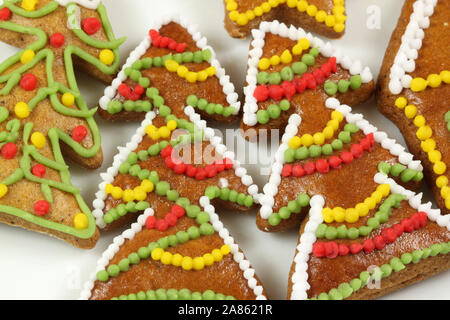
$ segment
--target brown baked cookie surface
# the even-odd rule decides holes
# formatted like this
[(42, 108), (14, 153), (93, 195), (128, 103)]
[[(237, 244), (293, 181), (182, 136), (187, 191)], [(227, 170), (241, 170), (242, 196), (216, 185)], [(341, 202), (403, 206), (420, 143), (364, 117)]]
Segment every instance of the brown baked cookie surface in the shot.
[(225, 14), (225, 27), (231, 37), (238, 38), (245, 38), (249, 36), (252, 29), (257, 29), (259, 25), (262, 21), (271, 21), (276, 20), (291, 26), (300, 27), (330, 38), (339, 38), (343, 36), (345, 29), (345, 22), (347, 18), (345, 10), (345, 0), (224, 0)]
[(338, 98), (343, 104), (356, 105), (368, 100), (374, 89), (373, 77), (369, 69), (360, 62), (343, 55), (339, 50), (332, 47), (330, 43), (324, 43), (321, 39), (305, 33), (302, 29), (296, 29), (274, 21), (261, 23), (259, 30), (253, 30), (253, 39), (250, 46), (246, 85), (244, 89), (245, 101), (241, 126), (244, 136), (249, 139), (261, 133), (275, 129), (283, 131), (287, 124), (289, 117), (293, 114), (301, 114), (303, 109), (309, 106), (321, 105), (330, 97)]
[(427, 182), (434, 194), (437, 203), (443, 213), (450, 213), (450, 190), (448, 181), (450, 177), (450, 110), (449, 104), (450, 94), (450, 54), (446, 49), (450, 44), (448, 20), (450, 13), (450, 5), (447, 1), (429, 2), (407, 0), (405, 3), (397, 26), (393, 33), (385, 55), (377, 87), (377, 105), (380, 111), (397, 125), (402, 133), (411, 152), (422, 161)]
[(0, 40), (23, 49), (0, 65), (0, 165), (2, 169), (0, 176), (0, 222), (52, 235), (81, 248), (92, 248), (98, 240), (99, 234), (92, 214), (80, 195), (80, 190), (71, 184), (69, 171), (63, 155), (84, 167), (91, 169), (99, 168), (103, 160), (99, 130), (93, 117), (95, 110), (89, 110), (79, 91), (74, 74), (74, 67), (80, 68), (101, 81), (108, 82), (117, 71), (120, 57), (118, 47), (124, 40), (115, 39), (103, 5), (99, 4), (96, 10), (85, 8), (74, 3), (64, 6), (55, 1), (4, 1), (0, 9)]

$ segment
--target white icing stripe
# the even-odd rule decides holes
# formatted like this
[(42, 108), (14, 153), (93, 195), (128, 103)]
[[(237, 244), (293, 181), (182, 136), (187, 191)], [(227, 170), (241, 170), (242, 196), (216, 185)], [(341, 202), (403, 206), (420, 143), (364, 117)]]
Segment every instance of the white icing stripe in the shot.
[[(226, 96), (226, 100), (230, 106), (234, 107), (233, 115), (238, 115), (240, 108), (240, 103), (238, 100), (238, 95), (235, 91), (234, 85), (230, 82), (230, 78), (220, 64), (220, 63), (216, 58), (216, 54), (213, 48), (207, 44), (207, 39), (201, 35), (201, 33), (197, 31), (195, 26), (188, 24), (185, 20), (178, 16), (167, 16), (161, 18), (159, 22), (152, 25), (149, 29), (159, 30), (162, 26), (172, 22), (178, 23), (188, 31), (196, 43), (200, 50), (210, 49), (212, 55), (210, 64), (216, 68), (216, 75), (222, 87), (223, 92)], [(111, 86), (107, 87), (104, 92), (104, 96), (100, 100), (99, 104), (102, 109), (107, 110), (108, 103), (118, 95), (117, 90), (120, 85), (128, 78), (123, 71), (132, 65), (133, 63), (141, 58), (151, 46), (151, 39), (148, 34), (143, 40), (131, 53), (125, 64), (115, 80), (112, 82)]]
[(417, 0), (413, 5), (413, 13), (411, 14), (409, 22), (401, 39), (402, 39), (401, 44), (394, 60), (394, 62), (390, 70), (390, 76), (389, 89), (392, 94), (400, 94), (404, 88), (409, 88), (412, 78), (409, 74), (415, 70), (415, 61), (418, 56), (418, 52), (422, 46), (422, 41), (424, 37), (424, 29), (428, 28), (430, 24), (429, 18), (433, 15), (437, 0)]
[(336, 57), (337, 63), (341, 65), (344, 69), (348, 69), (352, 75), (360, 74), (363, 83), (367, 83), (373, 80), (373, 75), (368, 67), (363, 67), (359, 60), (354, 60), (348, 56), (344, 56), (339, 49), (335, 48), (329, 42), (325, 43), (321, 38), (314, 37), (311, 33), (307, 33), (301, 28), (296, 29), (293, 25), (289, 29), (286, 25), (275, 20), (271, 22), (262, 21), (258, 29), (252, 30), (253, 39), (251, 43), (251, 49), (249, 53), (248, 67), (246, 79), (247, 85), (244, 89), (245, 99), (243, 121), (247, 126), (253, 126), (257, 124), (257, 118), (258, 104), (256, 99), (253, 94), (258, 84), (257, 82), (258, 66), (259, 61), (262, 56), (265, 42), (264, 40), (266, 33), (270, 33), (296, 41), (306, 37), (310, 42), (312, 47), (318, 47), (321, 54), (326, 57)]
[(71, 3), (75, 3), (80, 5), (89, 9), (97, 9), (98, 6), (100, 2), (100, 0), (55, 0), (62, 6), (67, 6), (67, 4)]

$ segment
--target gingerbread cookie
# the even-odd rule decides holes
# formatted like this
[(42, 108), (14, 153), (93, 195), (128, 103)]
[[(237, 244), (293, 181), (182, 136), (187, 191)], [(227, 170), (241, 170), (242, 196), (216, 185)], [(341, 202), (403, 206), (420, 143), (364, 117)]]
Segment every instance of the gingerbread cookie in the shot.
[[(370, 96), (374, 87), (373, 77), (369, 69), (363, 66), (361, 62), (353, 60), (336, 49), (329, 43), (325, 43), (320, 39), (292, 26), (288, 28), (284, 23), (274, 22), (262, 22), (258, 30), (252, 30), (253, 39), (250, 46), (247, 76), (246, 81), (248, 85), (244, 88), (245, 98), (244, 112), (241, 126), (247, 138), (259, 134), (261, 130), (279, 129), (284, 130), (291, 114), (300, 114), (304, 108), (312, 108), (316, 105), (321, 105), (330, 97), (336, 97), (346, 104), (355, 105), (367, 100)], [(314, 137), (314, 143), (322, 140), (322, 136), (330, 137), (331, 129)], [(309, 141), (313, 138), (308, 136)]]
[(105, 82), (109, 81), (117, 71), (120, 59), (118, 47), (125, 39), (115, 39), (105, 8), (99, 1), (74, 1), (22, 0), (5, 0), (0, 8), (0, 40), (23, 49), (0, 64), (0, 165), (2, 169), (0, 176), (0, 222), (48, 234), (62, 239), (78, 247), (89, 248), (94, 246), (99, 236), (94, 217), (80, 195), (80, 190), (71, 184), (69, 171), (63, 156), (68, 157), (82, 166), (91, 169), (99, 167), (103, 159), (99, 131), (94, 119), (95, 109), (90, 111), (81, 95), (74, 74), (74, 66)]
[(304, 28), (305, 29), (330, 38), (339, 38), (343, 36), (345, 29), (345, 22), (347, 18), (345, 10), (345, 0), (224, 0), (225, 12), (225, 27), (231, 37), (240, 38), (245, 38), (250, 35), (252, 29), (256, 29), (262, 21), (270, 21), (277, 20), (286, 24)]
[(448, 102), (450, 98), (450, 62), (448, 48), (450, 41), (448, 22), (450, 11), (450, 4), (445, 1), (406, 0), (398, 24), (392, 35), (383, 63), (379, 78), (377, 94), (377, 103), (379, 110), (396, 124), (404, 136), (410, 151), (423, 162), (426, 179), (433, 192), (438, 205), (444, 213), (450, 213), (450, 171), (448, 167), (450, 163), (450, 110)]
[[(450, 215), (442, 215), (439, 209), (431, 209), (431, 203), (421, 204), (422, 193), (417, 195), (408, 189), (417, 187), (423, 176), (421, 164), (399, 144), (365, 120), (361, 114), (353, 114), (349, 106), (343, 105), (335, 98), (328, 98), (324, 105), (315, 105), (313, 110), (304, 110), (301, 117), (296, 114), (291, 115), (273, 165), (269, 181), (264, 188), (264, 195), (260, 197), (261, 208), (257, 221), (258, 227), (265, 231), (277, 231), (298, 226), (301, 220), (299, 242), (289, 278), (288, 299), (372, 299), (450, 268)], [(338, 129), (329, 144), (308, 147), (299, 145), (305, 122), (312, 131), (320, 129), (328, 121), (335, 122)]]

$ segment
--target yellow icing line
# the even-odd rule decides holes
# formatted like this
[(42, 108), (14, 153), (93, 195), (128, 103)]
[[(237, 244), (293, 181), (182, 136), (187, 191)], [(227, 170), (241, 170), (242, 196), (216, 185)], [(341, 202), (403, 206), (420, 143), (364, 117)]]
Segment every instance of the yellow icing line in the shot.
[(144, 179), (139, 186), (133, 189), (127, 189), (123, 190), (122, 188), (108, 184), (105, 186), (105, 190), (106, 194), (110, 194), (116, 200), (122, 199), (125, 203), (130, 202), (135, 200), (139, 201), (143, 201), (147, 198), (147, 194), (152, 192), (154, 189), (154, 185), (149, 179)]
[(260, 70), (267, 70), (270, 66), (274, 66), (280, 64), (280, 63), (285, 64), (289, 64), (292, 60), (292, 54), (297, 56), (302, 54), (303, 50), (307, 50), (310, 46), (309, 40), (305, 38), (302, 38), (298, 40), (297, 44), (293, 47), (291, 51), (287, 50), (284, 51), (281, 56), (275, 55), (269, 58), (263, 58), (259, 60), (258, 66)]
[(332, 14), (328, 14), (325, 10), (320, 10), (314, 5), (309, 4), (307, 0), (268, 0), (252, 9), (245, 12), (239, 12), (239, 6), (235, 0), (226, 0), (226, 9), (229, 13), (230, 19), (241, 26), (247, 25), (251, 21), (260, 16), (271, 11), (274, 8), (285, 3), (290, 8), (295, 8), (300, 12), (305, 12), (310, 16), (315, 18), (318, 23), (323, 23), (328, 27), (333, 28), (335, 32), (339, 33), (345, 30), (345, 22), (347, 18), (345, 14), (345, 0), (334, 0), (333, 2), (334, 6), (332, 10)]
[(423, 151), (427, 153), (429, 161), (433, 164), (433, 172), (438, 175), (436, 182), (436, 186), (440, 189), (440, 193), (445, 202), (446, 209), (450, 209), (450, 188), (448, 185), (449, 181), (445, 174), (447, 170), (446, 164), (442, 161), (442, 155), (440, 151), (436, 149), (436, 142), (432, 137), (433, 131), (426, 123), (426, 119), (418, 113), (417, 107), (413, 105), (408, 105), (407, 99), (403, 97), (396, 98), (395, 104), (399, 109), (403, 110), (406, 117), (413, 120), (414, 125), (418, 128), (416, 132), (416, 136), (421, 142), (421, 147)]
[(329, 139), (333, 137), (341, 122), (343, 121), (344, 117), (342, 113), (336, 110), (331, 113), (331, 119), (332, 120), (328, 121), (327, 125), (321, 132), (317, 132), (312, 135), (310, 134), (305, 134), (301, 137), (295, 136), (289, 140), (288, 144), (291, 149), (297, 149), (303, 146), (309, 147), (313, 144), (321, 146), (325, 144), (326, 139)]
[(161, 138), (166, 138), (170, 137), (171, 133), (177, 128), (177, 122), (174, 120), (169, 120), (166, 126), (164, 126), (157, 128), (157, 127), (153, 125), (149, 125), (147, 126), (145, 131), (148, 136), (153, 140), (158, 140)]
[(428, 75), (427, 79), (424, 79), (420, 77), (413, 78), (411, 82), (410, 87), (412, 91), (417, 92), (424, 91), (428, 86), (434, 88), (441, 86), (442, 83), (449, 84), (450, 82), (450, 71), (446, 70), (442, 70), (439, 74), (432, 74)]
[(366, 216), (370, 210), (374, 209), (378, 203), (380, 203), (382, 199), (388, 196), (390, 192), (390, 188), (389, 184), (382, 184), (377, 187), (376, 191), (373, 192), (370, 197), (367, 197), (363, 202), (359, 203), (353, 208), (349, 208), (345, 209), (341, 207), (337, 207), (331, 208), (327, 207), (322, 210), (322, 215), (325, 223), (339, 222), (343, 222), (354, 223), (358, 221), (360, 217)]
[(196, 72), (190, 71), (186, 66), (180, 65), (174, 60), (169, 59), (165, 61), (165, 66), (168, 71), (173, 73), (176, 72), (179, 77), (186, 79), (189, 83), (194, 83), (198, 81), (203, 82), (207, 80), (210, 77), (214, 76), (216, 73), (216, 69), (213, 65), (203, 70)]

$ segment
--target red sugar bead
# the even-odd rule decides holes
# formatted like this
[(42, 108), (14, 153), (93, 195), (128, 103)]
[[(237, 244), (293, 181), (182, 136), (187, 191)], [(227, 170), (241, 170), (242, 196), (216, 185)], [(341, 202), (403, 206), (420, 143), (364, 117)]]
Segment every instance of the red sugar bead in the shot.
[(325, 256), (325, 244), (322, 242), (315, 242), (313, 246), (313, 255), (316, 257), (320, 258)]
[(342, 161), (346, 164), (348, 164), (352, 162), (354, 158), (353, 159), (353, 154), (351, 152), (345, 151), (341, 153), (340, 157)]
[(269, 95), (269, 89), (264, 85), (259, 85), (261, 86), (257, 86), (253, 94), (254, 98), (258, 101), (264, 101), (268, 99)]
[(90, 17), (82, 20), (82, 27), (86, 34), (91, 35), (95, 34), (96, 33), (101, 29), (102, 25), (101, 21), (98, 19), (94, 17)]
[(72, 139), (76, 141), (76, 142), (80, 142), (84, 140), (87, 135), (88, 131), (87, 130), (83, 125), (78, 125), (80, 126), (75, 127), (72, 132)]
[(162, 37), (159, 36), (159, 33), (157, 38), (156, 36), (153, 40), (152, 38), (152, 45), (156, 47), (161, 47), (161, 41)]
[(167, 167), (172, 169), (173, 167), (174, 169), (175, 165), (173, 162), (171, 157), (169, 156), (165, 158), (165, 163)]
[(167, 230), (169, 226), (167, 222), (163, 219), (161, 220), (157, 220), (155, 224), (155, 228), (160, 231), (165, 231)]
[(219, 173), (225, 170), (225, 166), (223, 162), (223, 160), (219, 159), (214, 162), (215, 169), (216, 167), (217, 172), (219, 172)]
[(349, 248), (351, 253), (354, 254), (356, 254), (362, 251), (363, 250), (363, 246), (361, 244), (357, 243), (352, 243), (354, 244), (351, 244)]
[(284, 96), (289, 100), (294, 96), (296, 92), (296, 90), (295, 85), (288, 81), (284, 81), (281, 86), (284, 92)]
[(325, 174), (329, 172), (330, 170), (329, 164), (328, 164), (327, 160), (323, 159), (320, 159), (316, 161), (316, 168), (319, 173)]
[(172, 39), (169, 39), (168, 48), (171, 50), (175, 50), (177, 45), (176, 41)]
[(130, 88), (124, 83), (123, 83), (119, 85), (118, 90), (119, 94), (125, 97), (127, 97), (131, 92), (131, 88)]
[(173, 149), (170, 145), (161, 150), (161, 156), (165, 158), (171, 156), (171, 154)]
[(326, 63), (322, 65), (321, 68), (320, 68), (323, 73), (325, 77), (329, 77), (331, 73), (331, 65), (328, 63)]
[(292, 169), (292, 172), (293, 176), (297, 177), (301, 177), (305, 175), (305, 171), (301, 165), (294, 165)]
[(336, 169), (340, 169), (341, 167), (342, 160), (337, 156), (333, 156), (328, 159), (330, 160), (328, 160), (331, 167), (331, 168)]
[(375, 249), (375, 245), (373, 240), (369, 239), (366, 239), (363, 244), (364, 251), (366, 254), (370, 253)]
[(312, 73), (316, 81), (319, 85), (325, 82), (325, 74), (320, 70), (322, 69), (315, 69)]
[(37, 79), (35, 75), (29, 73), (24, 75), (23, 75), (20, 81), (20, 87), (24, 89), (26, 91), (31, 91), (35, 89), (37, 85)]
[(151, 37), (152, 41), (159, 37), (159, 32), (157, 30), (153, 29), (152, 29), (150, 30), (149, 31), (149, 36)]
[[(381, 234), (383, 238), (386, 243), (390, 243), (394, 242), (399, 234), (395, 231), (395, 224), (393, 228), (388, 228), (383, 230)], [(403, 227), (402, 229), (400, 234), (404, 233), (403, 232)]]
[(223, 160), (224, 166), (225, 164), (225, 169), (228, 170), (233, 168), (233, 162), (232, 160), (228, 158), (224, 158)]
[(39, 200), (41, 201), (37, 201), (34, 205), (34, 211), (35, 215), (39, 216), (43, 216), (47, 214), (49, 210), (50, 206), (50, 205), (47, 201), (43, 200)]
[(174, 170), (177, 174), (183, 174), (186, 170), (186, 165), (184, 163), (180, 163), (175, 165)]
[(181, 206), (176, 204), (172, 206), (171, 211), (177, 218), (180, 218), (184, 216), (185, 214), (185, 209)]
[(9, 20), (11, 16), (11, 12), (9, 8), (5, 7), (0, 10), (0, 20), (2, 21)]
[(297, 93), (302, 93), (306, 88), (306, 81), (304, 79), (300, 78), (297, 78), (293, 80), (293, 83), (296, 89)]
[(309, 162), (304, 165), (304, 169), (307, 175), (310, 175), (314, 173), (316, 169), (315, 164), (313, 162)]
[(147, 229), (154, 229), (157, 221), (155, 217), (154, 216), (150, 216), (146, 219), (146, 223), (145, 224)]
[(195, 176), (195, 179), (198, 180), (202, 180), (206, 179), (207, 175), (206, 171), (202, 168), (197, 168), (197, 172)]
[(358, 144), (353, 144), (350, 149), (350, 151), (354, 157), (354, 158), (358, 159), (362, 157), (363, 153), (363, 148)]
[(2, 157), (8, 160), (13, 159), (16, 155), (18, 151), (17, 145), (13, 143), (7, 143), (2, 147), (1, 152)]
[(185, 43), (180, 43), (176, 46), (175, 50), (177, 53), (181, 53), (184, 52), (187, 46), (187, 44)]
[(421, 227), (424, 227), (426, 224), (428, 220), (428, 217), (426, 213), (424, 212), (419, 212), (418, 215), (419, 213), (420, 223)]
[(414, 231), (414, 224), (408, 219), (403, 219), (401, 222), (402, 227), (403, 225), (404, 232), (410, 233), (410, 232)]
[(335, 242), (327, 242), (325, 245), (325, 253), (326, 257), (331, 259), (337, 257), (337, 256), (339, 253), (339, 247), (337, 243)]
[(53, 33), (55, 34), (51, 35), (49, 41), (50, 41), (50, 45), (55, 48), (59, 48), (62, 47), (65, 42), (65, 38), (63, 34), (59, 33)]
[(288, 164), (287, 164), (285, 165), (284, 165), (281, 173), (283, 177), (287, 177), (291, 176), (292, 172), (292, 166)]
[(375, 237), (374, 237), (373, 241), (375, 246), (377, 249), (378, 250), (380, 250), (384, 248), (386, 244), (385, 240), (384, 240), (383, 236), (379, 235)]
[(143, 94), (145, 89), (140, 85), (136, 85), (134, 89), (134, 92), (139, 95), (142, 95)]
[(197, 172), (197, 168), (190, 164), (188, 164), (186, 170), (186, 175), (190, 177), (195, 177), (195, 176)]
[(359, 143), (363, 150), (370, 151), (371, 151), (371, 143), (369, 139), (365, 138), (364, 138), (360, 140), (360, 143)]
[(282, 99), (283, 97), (284, 91), (282, 87), (278, 85), (271, 85), (269, 88), (269, 92), (270, 98), (271, 98), (278, 101)]
[(165, 48), (168, 46), (169, 42), (169, 38), (167, 37), (161, 37), (160, 43), (160, 47)]
[(208, 165), (204, 168), (207, 175), (207, 177), (211, 178), (216, 176), (217, 174), (217, 169), (216, 171), (215, 166), (210, 164), (211, 165)]
[(172, 213), (168, 213), (164, 218), (164, 219), (168, 225), (169, 226), (175, 226), (177, 222), (178, 218)]
[(393, 226), (394, 231), (395, 231), (397, 236), (399, 236), (403, 234), (404, 230), (404, 228), (402, 224), (398, 223)]
[(339, 244), (339, 255), (342, 256), (348, 255), (349, 251), (350, 251), (347, 245), (343, 244)]
[(33, 175), (38, 176), (36, 177), (43, 178), (45, 176), (46, 172), (46, 167), (44, 165), (40, 164), (37, 164), (33, 166), (31, 171)]
[(331, 57), (328, 61), (329, 66), (330, 64), (331, 70), (333, 73), (337, 72), (337, 68), (336, 57)]
[(317, 87), (317, 83), (315, 78), (314, 77), (312, 73), (306, 73), (303, 75), (303, 79), (304, 79), (306, 83), (306, 87), (309, 89), (315, 89)]

